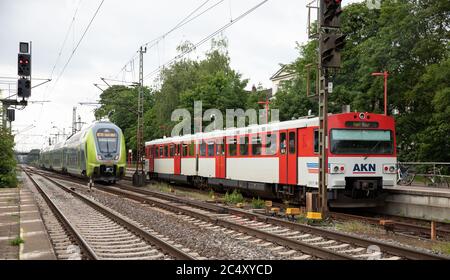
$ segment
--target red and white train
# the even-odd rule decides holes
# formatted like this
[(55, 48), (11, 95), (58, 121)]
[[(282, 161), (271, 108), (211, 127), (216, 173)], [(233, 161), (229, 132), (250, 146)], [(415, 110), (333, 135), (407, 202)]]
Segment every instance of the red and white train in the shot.
[[(318, 129), (319, 121), (317, 117), (307, 117), (302, 119), (203, 133), (155, 140), (146, 143), (146, 170), (151, 178), (188, 183), (200, 187), (212, 186), (216, 188), (236, 188), (254, 195), (266, 198), (280, 198), (295, 202), (303, 203), (308, 192), (318, 188)], [(396, 179), (396, 148), (394, 119), (388, 116), (368, 113), (342, 113), (328, 116), (329, 135), (327, 144), (328, 162), (328, 195), (330, 207), (375, 207), (383, 200), (383, 186), (394, 186)]]

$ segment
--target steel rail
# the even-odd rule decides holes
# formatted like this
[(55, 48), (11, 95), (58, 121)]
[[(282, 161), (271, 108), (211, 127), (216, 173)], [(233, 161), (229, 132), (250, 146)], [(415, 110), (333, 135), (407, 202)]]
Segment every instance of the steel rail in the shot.
[[(24, 172), (42, 196), (53, 213), (54, 213), (58, 220), (69, 233), (69, 235), (76, 239), (76, 243), (80, 246), (83, 253), (85, 253), (88, 259), (98, 260), (99, 258), (98, 256), (87, 242), (82, 236), (72, 225), (63, 213), (59, 209), (55, 204), (29, 173), (29, 171), (23, 169)], [(38, 175), (41, 176), (43, 175)]]
[[(344, 260), (356, 260), (351, 256), (343, 254), (327, 249), (315, 246), (304, 242), (291, 239), (281, 236), (228, 221), (212, 216), (188, 209), (175, 205), (167, 204), (167, 201), (162, 201), (143, 195), (136, 195), (129, 191), (122, 190), (112, 187), (96, 186), (96, 188), (101, 190), (144, 203), (155, 205), (160, 208), (165, 209), (177, 213), (181, 213), (225, 227), (241, 232), (258, 237), (258, 238), (270, 241), (277, 244), (286, 246), (292, 249), (300, 251), (323, 259)], [(216, 213), (214, 206), (209, 210)], [(203, 206), (202, 209), (206, 209), (209, 207)], [(193, 207), (199, 203), (194, 203)], [(186, 205), (187, 203), (182, 203)]]
[(156, 247), (174, 257), (178, 260), (193, 260), (197, 259), (192, 256), (149, 233), (143, 230), (136, 225), (131, 221), (112, 212), (111, 210), (97, 202), (75, 191), (52, 179), (45, 175), (40, 175), (48, 180), (81, 200), (90, 206), (132, 232), (145, 240)]
[(199, 207), (203, 209), (209, 209), (211, 211), (220, 211), (220, 213), (228, 213), (243, 216), (263, 222), (286, 227), (295, 230), (299, 230), (310, 233), (319, 235), (364, 247), (375, 245), (379, 247), (383, 252), (392, 254), (414, 260), (450, 260), (449, 257), (442, 256), (398, 246), (379, 241), (371, 240), (325, 229), (292, 222), (277, 218), (250, 212), (243, 210), (216, 205), (204, 202), (196, 201), (179, 197), (173, 195), (165, 194), (148, 190), (144, 190), (118, 184), (117, 187), (125, 190), (137, 192), (146, 195), (150, 195), (180, 203), (184, 203), (195, 207)]
[[(114, 193), (118, 195), (125, 195), (129, 198), (135, 200), (145, 203), (153, 203), (161, 205), (164, 209), (164, 205), (159, 202), (150, 202), (148, 197), (143, 197), (146, 196), (153, 196), (162, 199), (184, 204), (206, 210), (224, 214), (233, 214), (272, 224), (289, 228), (293, 230), (298, 230), (309, 233), (314, 234), (364, 247), (375, 245), (379, 247), (383, 252), (399, 256), (413, 260), (450, 260), (448, 257), (411, 249), (387, 243), (354, 236), (349, 234), (337, 232), (325, 229), (292, 222), (277, 218), (250, 212), (244, 210), (226, 207), (205, 202), (198, 201), (177, 196), (154, 191), (141, 189), (121, 184), (116, 184), (114, 188), (95, 185), (99, 189)], [(196, 211), (191, 214), (201, 218)], [(145, 196), (139, 196), (133, 195), (134, 192)], [(122, 192), (116, 189), (118, 188), (127, 192)]]

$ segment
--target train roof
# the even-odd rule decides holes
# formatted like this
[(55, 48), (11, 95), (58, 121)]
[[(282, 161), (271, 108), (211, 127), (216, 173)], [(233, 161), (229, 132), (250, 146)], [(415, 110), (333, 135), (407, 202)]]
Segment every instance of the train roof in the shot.
[(48, 146), (42, 149), (41, 153), (59, 149), (64, 147), (69, 144), (73, 143), (79, 140), (85, 132), (91, 130), (91, 129), (106, 128), (112, 128), (121, 130), (117, 125), (109, 121), (102, 120), (100, 121), (95, 121), (88, 126), (85, 127), (78, 132), (69, 136), (68, 138), (51, 146)]
[(246, 127), (236, 128), (231, 128), (223, 130), (216, 130), (211, 132), (201, 133), (192, 134), (183, 136), (169, 137), (160, 139), (153, 140), (145, 143), (147, 145), (152, 145), (169, 143), (176, 142), (186, 142), (204, 139), (207, 138), (215, 138), (227, 136), (232, 136), (242, 134), (262, 133), (266, 132), (275, 131), (286, 129), (313, 126), (317, 126), (318, 121), (318, 117), (309, 116), (298, 119), (280, 122), (275, 122), (267, 124), (259, 125), (251, 125)]

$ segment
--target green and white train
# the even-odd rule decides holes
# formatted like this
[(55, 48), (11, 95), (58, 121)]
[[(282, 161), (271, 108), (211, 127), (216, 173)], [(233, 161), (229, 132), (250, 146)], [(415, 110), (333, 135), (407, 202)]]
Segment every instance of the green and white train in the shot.
[(124, 137), (121, 129), (113, 123), (105, 121), (96, 121), (88, 127), (76, 133), (63, 142), (58, 143), (42, 150), (40, 156), (40, 165), (44, 168), (87, 178), (97, 181), (104, 181), (114, 183), (125, 175), (126, 167), (126, 151)]

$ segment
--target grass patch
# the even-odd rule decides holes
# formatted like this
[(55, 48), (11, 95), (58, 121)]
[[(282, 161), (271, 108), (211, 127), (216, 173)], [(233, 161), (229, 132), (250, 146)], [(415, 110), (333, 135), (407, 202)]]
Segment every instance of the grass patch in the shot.
[(383, 231), (371, 225), (357, 221), (348, 221), (336, 224), (336, 228), (339, 230), (347, 232), (356, 233), (368, 233), (366, 234), (382, 233)]
[(243, 203), (244, 202), (244, 198), (242, 194), (237, 190), (235, 189), (230, 195), (227, 191), (224, 198), (224, 199), (226, 203), (231, 204)]
[(450, 242), (442, 242), (435, 245), (433, 245), (432, 250), (442, 253), (450, 255)]
[(297, 222), (303, 224), (307, 224), (309, 220), (307, 219), (306, 214), (307, 213), (301, 213), (301, 214), (297, 216)]
[(252, 201), (251, 204), (253, 209), (261, 209), (265, 208), (265, 201), (260, 199), (259, 196), (257, 199), (253, 198), (252, 197)]
[(24, 240), (19, 237), (17, 237), (11, 241), (10, 244), (13, 246), (18, 246), (23, 243), (24, 243)]

